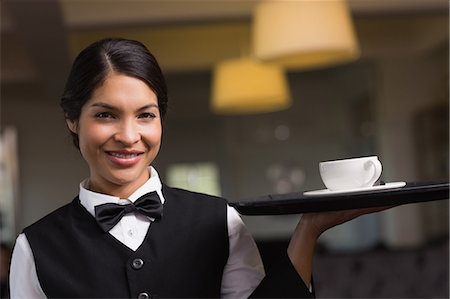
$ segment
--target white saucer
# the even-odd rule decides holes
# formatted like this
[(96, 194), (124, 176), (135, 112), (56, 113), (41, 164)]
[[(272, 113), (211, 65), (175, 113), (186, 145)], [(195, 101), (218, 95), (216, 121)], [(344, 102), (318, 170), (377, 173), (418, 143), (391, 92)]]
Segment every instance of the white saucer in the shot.
[(390, 182), (392, 183), (387, 183), (383, 185), (377, 185), (369, 187), (351, 189), (339, 190), (332, 191), (327, 189), (317, 190), (304, 192), (303, 195), (308, 196), (317, 196), (343, 194), (347, 194), (364, 191), (380, 190), (404, 187), (406, 184), (406, 182)]

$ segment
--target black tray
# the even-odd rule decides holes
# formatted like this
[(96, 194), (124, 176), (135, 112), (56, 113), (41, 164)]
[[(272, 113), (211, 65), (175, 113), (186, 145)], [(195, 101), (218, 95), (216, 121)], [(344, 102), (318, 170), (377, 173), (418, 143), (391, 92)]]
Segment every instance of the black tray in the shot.
[(241, 215), (272, 215), (291, 214), (343, 210), (360, 208), (379, 207), (423, 202), (449, 199), (449, 182), (414, 182), (416, 183), (409, 182), (404, 187), (392, 189), (384, 189), (343, 194), (316, 196), (306, 196), (301, 192), (263, 196), (230, 203)]

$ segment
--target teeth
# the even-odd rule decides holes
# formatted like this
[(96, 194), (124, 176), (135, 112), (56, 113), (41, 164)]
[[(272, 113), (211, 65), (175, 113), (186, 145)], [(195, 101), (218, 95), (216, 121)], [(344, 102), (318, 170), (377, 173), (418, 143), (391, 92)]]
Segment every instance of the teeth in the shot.
[(137, 156), (137, 154), (127, 154), (112, 152), (110, 152), (110, 156), (111, 155), (115, 157), (126, 159), (128, 159), (133, 158)]

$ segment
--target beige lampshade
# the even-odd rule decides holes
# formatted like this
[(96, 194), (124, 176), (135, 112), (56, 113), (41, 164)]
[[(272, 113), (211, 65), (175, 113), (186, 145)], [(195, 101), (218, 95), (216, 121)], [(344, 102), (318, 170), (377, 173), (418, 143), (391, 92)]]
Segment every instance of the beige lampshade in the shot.
[(263, 61), (276, 62), (290, 69), (306, 69), (322, 67), (351, 61), (357, 59), (360, 53), (358, 43), (356, 38), (350, 13), (345, 0), (311, 0), (281, 1), (273, 0), (260, 2), (255, 8), (253, 23), (253, 49), (255, 56)]
[(211, 107), (214, 112), (218, 114), (251, 114), (278, 111), (286, 108), (290, 106), (291, 100), (286, 76), (283, 69), (279, 66), (267, 64), (263, 64), (251, 58), (239, 58), (224, 61), (220, 63), (214, 68), (212, 89), (212, 96)]

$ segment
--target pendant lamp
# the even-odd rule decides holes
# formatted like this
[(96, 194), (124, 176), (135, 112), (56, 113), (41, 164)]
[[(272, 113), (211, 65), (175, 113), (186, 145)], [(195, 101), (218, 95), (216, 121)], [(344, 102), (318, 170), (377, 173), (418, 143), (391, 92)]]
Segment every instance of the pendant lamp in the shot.
[(272, 0), (259, 2), (255, 8), (253, 19), (253, 49), (255, 57), (266, 62), (276, 62), (289, 69), (305, 69), (318, 68), (347, 62), (357, 59), (360, 54), (359, 46), (355, 34), (349, 9), (345, 0), (298, 0), (294, 1)]
[(248, 57), (226, 60), (217, 64), (214, 69), (213, 74), (212, 94), (211, 107), (214, 113), (227, 115), (234, 114), (250, 114), (272, 112), (284, 109), (291, 105), (291, 99), (287, 79), (284, 71), (280, 66), (260, 63), (256, 60)]

